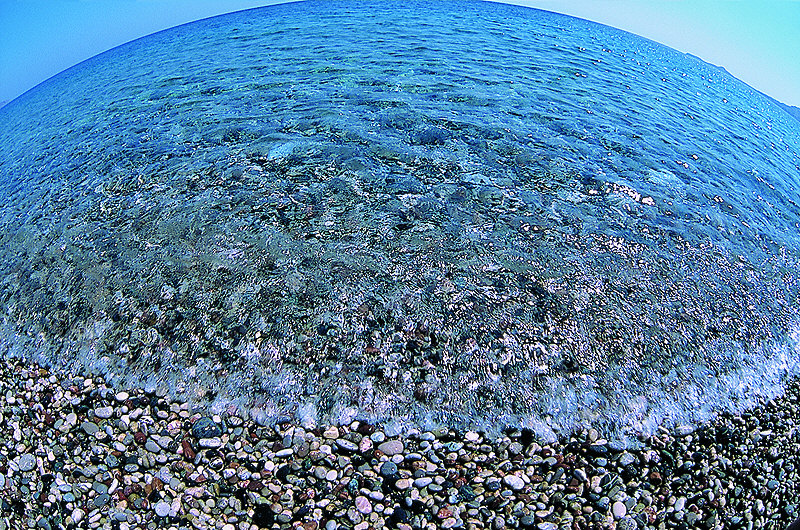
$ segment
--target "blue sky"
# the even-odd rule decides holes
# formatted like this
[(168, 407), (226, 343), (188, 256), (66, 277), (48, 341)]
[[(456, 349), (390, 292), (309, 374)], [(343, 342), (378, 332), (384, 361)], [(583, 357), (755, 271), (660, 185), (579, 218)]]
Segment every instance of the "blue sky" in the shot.
[[(800, 0), (515, 0), (509, 2), (568, 14), (610, 25), (643, 36), (724, 67), (739, 79), (785, 103), (800, 107)], [(49, 77), (81, 61), (127, 41), (186, 22), (241, 9), (277, 3), (281, 1), (227, 0), (0, 0), (0, 101), (10, 100)]]

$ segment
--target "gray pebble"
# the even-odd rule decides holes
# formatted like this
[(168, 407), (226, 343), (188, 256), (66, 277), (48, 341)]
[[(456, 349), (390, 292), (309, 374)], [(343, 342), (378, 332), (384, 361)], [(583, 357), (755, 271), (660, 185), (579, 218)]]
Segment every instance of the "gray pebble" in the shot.
[(33, 470), (36, 466), (36, 458), (31, 453), (26, 453), (19, 457), (18, 464), (20, 470), (24, 472)]
[(398, 468), (396, 464), (390, 461), (385, 461), (382, 465), (380, 469), (380, 474), (385, 477), (393, 476), (398, 472)]
[(390, 440), (382, 443), (378, 446), (378, 450), (382, 452), (387, 456), (391, 456), (402, 453), (404, 448), (403, 443), (399, 440)]
[(89, 435), (93, 435), (99, 431), (99, 428), (95, 423), (91, 422), (83, 422), (81, 426), (85, 433)]
[(358, 445), (351, 441), (344, 439), (336, 439), (336, 445), (340, 448), (346, 451), (353, 452), (358, 451)]
[(105, 407), (100, 407), (94, 410), (95, 416), (102, 419), (106, 419), (110, 418), (113, 414), (114, 410), (110, 405)]
[(105, 506), (110, 500), (110, 496), (106, 493), (104, 494), (99, 495), (94, 499), (94, 503), (97, 508), (101, 508)]

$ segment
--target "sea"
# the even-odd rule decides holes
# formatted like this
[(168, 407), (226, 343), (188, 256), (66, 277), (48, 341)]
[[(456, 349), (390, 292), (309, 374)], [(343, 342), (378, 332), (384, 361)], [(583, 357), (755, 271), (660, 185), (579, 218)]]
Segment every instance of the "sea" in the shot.
[(0, 355), (44, 364), (54, 370), (98, 374), (117, 386), (136, 386), (213, 411), (247, 414), (260, 423), (348, 423), (356, 419), (381, 424), (390, 432), (415, 428), (529, 429), (545, 440), (593, 426), (610, 439), (630, 440), (668, 428), (698, 425), (723, 412), (741, 411), (777, 395), (800, 370), (798, 283), (800, 240), (800, 124), (770, 100), (719, 68), (638, 36), (583, 20), (524, 7), (473, 1), (330, 1), (281, 4), (202, 20), (131, 41), (58, 74), (0, 109)]

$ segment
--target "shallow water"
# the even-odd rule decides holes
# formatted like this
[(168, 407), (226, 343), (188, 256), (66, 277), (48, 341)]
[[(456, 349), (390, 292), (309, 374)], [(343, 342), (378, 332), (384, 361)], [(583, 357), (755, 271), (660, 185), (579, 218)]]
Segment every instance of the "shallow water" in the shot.
[(62, 367), (95, 370), (118, 382), (149, 386), (222, 409), (235, 405), (252, 410), (259, 421), (286, 419), (345, 421), (356, 417), (398, 426), (448, 424), (494, 430), (510, 425), (530, 427), (546, 438), (589, 423), (616, 437), (706, 419), (717, 412), (750, 406), (758, 396), (775, 394), (800, 368), (797, 332), (800, 152), (800, 123), (728, 73), (642, 38), (573, 18), (508, 5), (452, 2), (303, 2), (231, 14), (160, 32), (102, 54), (49, 80), (0, 110), (0, 263), (3, 352)]

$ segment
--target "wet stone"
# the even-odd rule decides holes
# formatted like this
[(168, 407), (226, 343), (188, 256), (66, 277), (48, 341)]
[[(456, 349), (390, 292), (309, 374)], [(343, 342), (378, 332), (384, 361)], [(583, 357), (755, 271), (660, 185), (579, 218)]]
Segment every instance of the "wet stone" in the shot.
[(639, 526), (637, 522), (633, 519), (629, 517), (624, 517), (618, 521), (617, 526), (617, 530), (638, 530)]
[(351, 441), (344, 439), (336, 439), (336, 445), (340, 448), (346, 451), (350, 452), (354, 452), (358, 451), (358, 445)]
[(220, 428), (210, 417), (201, 417), (192, 425), (192, 434), (199, 439), (212, 438), (219, 437), (222, 433)]
[(391, 461), (386, 461), (381, 465), (380, 472), (381, 476), (386, 477), (392, 476), (398, 473), (398, 469), (397, 465)]
[(97, 508), (101, 508), (105, 506), (110, 500), (110, 496), (106, 493), (104, 494), (99, 495), (93, 500), (94, 504)]
[(382, 452), (387, 456), (391, 456), (402, 453), (404, 448), (403, 443), (399, 440), (390, 440), (380, 444), (377, 449)]

